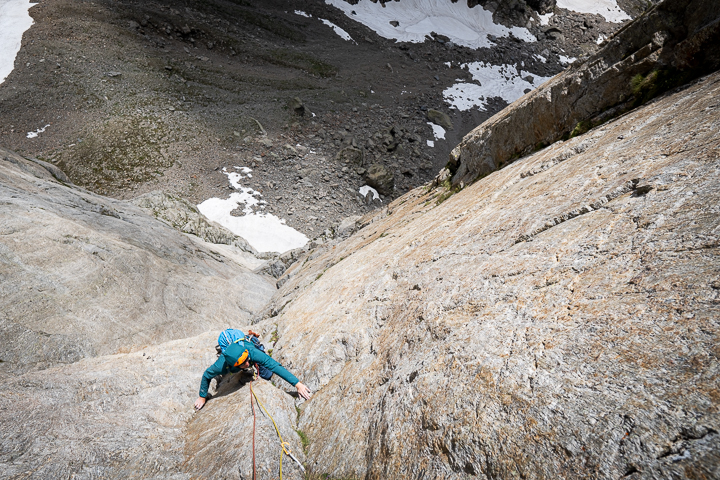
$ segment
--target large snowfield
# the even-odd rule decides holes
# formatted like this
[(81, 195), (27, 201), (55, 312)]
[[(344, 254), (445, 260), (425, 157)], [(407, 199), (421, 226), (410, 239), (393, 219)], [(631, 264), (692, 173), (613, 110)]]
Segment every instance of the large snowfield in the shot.
[(474, 107), (484, 110), (489, 99), (499, 97), (510, 104), (525, 94), (525, 90), (533, 90), (552, 77), (541, 77), (521, 70), (519, 73), (514, 65), (493, 65), (482, 62), (473, 62), (469, 64), (463, 64), (462, 68), (468, 69), (477, 83), (459, 82), (444, 90), (443, 94), (446, 101), (453, 107), (461, 111), (470, 109)]
[(602, 16), (609, 22), (613, 22), (617, 23), (625, 20), (629, 20), (632, 18), (620, 8), (615, 0), (557, 0), (557, 7), (581, 13), (598, 14)]
[[(244, 178), (252, 177), (252, 170), (247, 167), (235, 167), (236, 172), (229, 172), (225, 169), (222, 170), (228, 177), (230, 184), (237, 192), (232, 193), (228, 199), (211, 198), (198, 205), (199, 211), (209, 219), (218, 223), (244, 239), (259, 252), (274, 252), (283, 253), (293, 249), (302, 247), (308, 242), (308, 238), (300, 232), (285, 224), (285, 220), (271, 214), (262, 212), (267, 202), (259, 198), (263, 195), (251, 188), (243, 187), (240, 182)], [(242, 216), (235, 216), (230, 213), (238, 208), (242, 208)]]
[(3, 83), (14, 68), (14, 64), (16, 56), (20, 49), (22, 37), (25, 31), (34, 23), (28, 12), (30, 7), (35, 4), (27, 0), (0, 0), (0, 83)]
[[(507, 37), (511, 34), (520, 39), (529, 42), (537, 40), (526, 28), (518, 27), (508, 28), (493, 22), (492, 13), (479, 6), (470, 9), (465, 2), (452, 3), (447, 0), (403, 0), (399, 2), (392, 1), (385, 3), (384, 7), (380, 2), (374, 3), (369, 0), (361, 0), (354, 6), (343, 0), (326, 0), (326, 3), (334, 6), (341, 10), (349, 17), (369, 27), (382, 37), (404, 42), (421, 43), (433, 32), (446, 36), (456, 44), (472, 48), (488, 47), (493, 44), (487, 36)], [(396, 26), (389, 22), (398, 22)]]

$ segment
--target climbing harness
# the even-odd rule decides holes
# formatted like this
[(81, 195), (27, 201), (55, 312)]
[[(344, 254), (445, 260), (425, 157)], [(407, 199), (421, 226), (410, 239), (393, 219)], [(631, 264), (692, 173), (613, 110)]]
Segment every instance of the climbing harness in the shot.
[(250, 396), (251, 407), (253, 414), (253, 480), (256, 480), (256, 468), (255, 445), (255, 430), (256, 414), (253, 401), (253, 396), (258, 404), (271, 420), (273, 424), (279, 439), (280, 439), (281, 449), (279, 468), (280, 480), (282, 480), (282, 469), (283, 453), (287, 454), (290, 457), (296, 462), (303, 472), (305, 472), (305, 468), (295, 456), (291, 452), (289, 448), (289, 443), (284, 441), (280, 433), (277, 425), (274, 419), (267, 410), (253, 390), (253, 384), (258, 376), (258, 367), (256, 363), (253, 369), (253, 378), (250, 383), (251, 398)]

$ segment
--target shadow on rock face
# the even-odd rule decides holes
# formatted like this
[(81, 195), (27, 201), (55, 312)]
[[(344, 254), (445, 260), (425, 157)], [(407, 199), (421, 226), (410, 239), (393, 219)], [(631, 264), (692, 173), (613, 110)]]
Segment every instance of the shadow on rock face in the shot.
[[(181, 470), (199, 478), (252, 478), (253, 438), (253, 411), (251, 405), (251, 386), (248, 376), (242, 375), (239, 380), (234, 375), (222, 382), (217, 395), (210, 400), (203, 409), (196, 413), (187, 426), (185, 449), (186, 460)], [(282, 453), (281, 442), (271, 420), (253, 399), (255, 412), (255, 456), (259, 480), (277, 478), (282, 455), (283, 478), (298, 479), (304, 478), (301, 470), (293, 460)], [(288, 448), (300, 461), (305, 462), (300, 438), (295, 429), (297, 415), (292, 397), (265, 380), (257, 380), (252, 383), (252, 389), (275, 421), (283, 441), (288, 442)]]

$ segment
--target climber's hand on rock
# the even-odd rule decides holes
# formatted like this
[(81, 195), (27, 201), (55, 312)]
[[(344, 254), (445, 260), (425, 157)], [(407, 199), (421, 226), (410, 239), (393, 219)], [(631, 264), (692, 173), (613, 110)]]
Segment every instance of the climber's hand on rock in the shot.
[(310, 389), (302, 383), (298, 382), (295, 386), (299, 395), (303, 398), (307, 400), (311, 398), (312, 395)]
[(198, 397), (194, 405), (195, 409), (198, 410), (202, 409), (205, 403), (206, 403), (206, 399), (202, 397)]

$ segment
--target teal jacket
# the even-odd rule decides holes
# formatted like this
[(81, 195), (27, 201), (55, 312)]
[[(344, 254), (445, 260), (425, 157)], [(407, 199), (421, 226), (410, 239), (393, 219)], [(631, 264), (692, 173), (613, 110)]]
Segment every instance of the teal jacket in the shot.
[(210, 381), (216, 376), (225, 374), (229, 372), (235, 373), (240, 371), (240, 368), (234, 366), (246, 349), (248, 352), (251, 365), (256, 363), (267, 368), (294, 386), (300, 381), (296, 377), (271, 357), (260, 350), (250, 341), (241, 340), (228, 346), (215, 363), (206, 369), (202, 377), (199, 396), (205, 399), (209, 387)]

